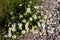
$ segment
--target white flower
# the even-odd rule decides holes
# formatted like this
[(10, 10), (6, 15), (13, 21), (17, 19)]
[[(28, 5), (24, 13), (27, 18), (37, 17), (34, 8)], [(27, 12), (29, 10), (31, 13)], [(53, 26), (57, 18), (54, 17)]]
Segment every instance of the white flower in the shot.
[(25, 30), (28, 32), (29, 31), (29, 27), (27, 26), (29, 26), (29, 22), (28, 21), (25, 25)]
[(14, 19), (14, 15), (13, 17), (10, 18), (13, 19)]
[(39, 9), (39, 6), (34, 6), (35, 9)]
[(47, 19), (47, 16), (45, 14), (44, 19)]
[(32, 3), (32, 1), (28, 2), (31, 3)]
[(15, 32), (16, 30), (16, 28), (12, 28), (12, 31)]
[(27, 8), (26, 11), (26, 13), (31, 13), (31, 9), (29, 8)]
[(9, 13), (12, 15), (13, 13), (13, 11)]
[(19, 4), (19, 6), (22, 6), (24, 4)]
[(26, 20), (24, 19), (21, 21), (24, 23), (26, 23)]
[(46, 13), (48, 13), (48, 10), (45, 9)]
[(27, 6), (30, 7), (30, 5)]
[(39, 6), (42, 8), (43, 8), (43, 6)]
[(51, 17), (50, 21), (52, 22), (53, 20)]
[(9, 27), (9, 31), (13, 30), (11, 29), (13, 28)]
[(26, 32), (29, 32), (29, 27), (25, 27)]
[(37, 21), (38, 26), (40, 27), (41, 26), (39, 21), (38, 23)]
[(15, 39), (16, 37), (16, 35), (14, 35), (11, 37)]
[(8, 37), (11, 37), (13, 35), (10, 33), (8, 33)]
[(35, 13), (33, 16), (34, 19), (37, 19), (37, 17)]
[(31, 16), (29, 19), (31, 22), (33, 20)]
[(20, 15), (20, 18), (24, 17), (22, 16), (24, 15)]
[(25, 25), (25, 27), (28, 27), (29, 26), (29, 22), (28, 21)]
[(9, 27), (8, 33), (11, 33), (12, 27)]
[(27, 32), (24, 30), (22, 30), (22, 34), (25, 34)]
[(11, 24), (11, 22), (7, 23), (10, 24)]
[(34, 32), (34, 28), (33, 27), (30, 31), (30, 32)]
[(51, 13), (50, 15), (49, 13), (50, 17), (52, 17)]
[(14, 27), (16, 27), (16, 23), (15, 23), (11, 25), (13, 26), (12, 27), (16, 28)]
[(22, 27), (22, 23), (17, 23), (19, 24), (17, 25)]
[(22, 23), (18, 23), (19, 29), (23, 30), (22, 29)]

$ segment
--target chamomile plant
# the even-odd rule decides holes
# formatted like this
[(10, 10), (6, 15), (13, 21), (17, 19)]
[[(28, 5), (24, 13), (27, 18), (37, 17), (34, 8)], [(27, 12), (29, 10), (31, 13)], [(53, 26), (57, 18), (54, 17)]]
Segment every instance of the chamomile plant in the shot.
[(11, 16), (9, 20), (8, 18), (6, 23), (8, 24), (5, 24), (8, 28), (7, 34), (4, 36), (9, 37), (11, 37), (15, 39), (17, 36), (18, 34), (18, 36), (23, 35), (29, 32), (33, 32), (31, 33), (35, 34), (40, 32), (39, 29), (42, 25), (43, 29), (42, 29), (44, 33), (45, 27), (45, 23), (47, 19), (47, 17), (44, 12), (43, 6), (41, 5), (41, 1), (37, 0), (38, 1), (34, 0), (24, 0), (23, 3), (21, 3), (15, 7), (15, 10), (11, 12), (10, 13)]

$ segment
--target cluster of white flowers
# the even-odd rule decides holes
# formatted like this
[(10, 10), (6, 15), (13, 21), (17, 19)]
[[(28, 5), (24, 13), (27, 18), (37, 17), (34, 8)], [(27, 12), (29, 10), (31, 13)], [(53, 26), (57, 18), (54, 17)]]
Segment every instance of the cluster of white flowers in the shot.
[[(16, 28), (16, 23), (12, 24), (12, 27), (9, 27), (8, 34), (3, 36), (6, 37), (12, 37), (13, 39), (12, 35), (12, 31), (15, 32), (16, 30), (15, 26)], [(16, 38), (15, 36), (14, 38)]]
[[(26, 12), (24, 14), (20, 14), (19, 17), (21, 21), (21, 22), (17, 23), (18, 24), (14, 23), (10, 26), (12, 27), (9, 27), (8, 33), (8, 37), (11, 37), (15, 39), (16, 37), (15, 33), (13, 36), (12, 33), (12, 32), (16, 32), (17, 31), (16, 26), (17, 25), (19, 26), (17, 26), (19, 31), (20, 30), (22, 31), (20, 32), (22, 35), (26, 33), (31, 32), (34, 34), (38, 33), (39, 31), (39, 27), (43, 26), (41, 27), (43, 27), (42, 31), (45, 32), (46, 32), (45, 29), (45, 21), (47, 20), (47, 16), (43, 14), (45, 13), (44, 12), (36, 9), (41, 9), (39, 8), (43, 9), (43, 6), (34, 6), (34, 8), (35, 8), (37, 12), (35, 13), (34, 14), (32, 10), (31, 12), (31, 8), (29, 4), (27, 8), (26, 7)], [(38, 20), (37, 23), (37, 25), (32, 25), (34, 24), (30, 25), (32, 26), (31, 30), (29, 27), (31, 26), (29, 26), (31, 21), (31, 24), (33, 20), (34, 21), (35, 21)], [(27, 17), (28, 21), (23, 17), (29, 14), (27, 13), (32, 13), (32, 14), (28, 19)], [(23, 4), (19, 4), (20, 8)], [(14, 19), (14, 17), (13, 15), (11, 19)], [(23, 31), (23, 27), (24, 25), (25, 29)], [(13, 13), (14, 12), (9, 13), (12, 15)], [(43, 16), (42, 18), (41, 20), (41, 16)], [(32, 1), (29, 2), (32, 3)], [(6, 34), (5, 36), (7, 37)], [(47, 10), (46, 12), (48, 12)], [(41, 23), (42, 21), (42, 25)], [(41, 13), (40, 14), (40, 12), (41, 12)], [(50, 16), (51, 18), (51, 15)], [(22, 19), (23, 20), (21, 20), (21, 19)], [(49, 21), (48, 20), (48, 22), (49, 22)], [(9, 22), (9, 24), (10, 24), (10, 23)], [(44, 32), (44, 34), (45, 34), (45, 33)]]

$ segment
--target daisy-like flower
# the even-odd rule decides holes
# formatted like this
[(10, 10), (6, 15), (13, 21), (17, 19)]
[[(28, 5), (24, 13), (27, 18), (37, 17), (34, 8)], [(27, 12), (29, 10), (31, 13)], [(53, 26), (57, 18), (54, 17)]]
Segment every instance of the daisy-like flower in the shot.
[(24, 23), (26, 23), (26, 20), (24, 19), (21, 21)]
[(52, 22), (53, 20), (51, 17), (50, 21)]
[(50, 17), (52, 17), (52, 14), (49, 14)]
[(31, 22), (33, 20), (31, 16), (29, 19)]
[(37, 18), (36, 14), (35, 13), (32, 17), (36, 20)]
[(12, 35), (12, 38), (15, 39), (16, 39), (16, 35)]
[(27, 32), (24, 30), (22, 30), (22, 34), (25, 34)]
[(39, 6), (34, 6), (35, 9), (39, 9)]
[(20, 15), (20, 18), (24, 17), (22, 16), (24, 15)]
[(15, 28), (16, 27), (16, 23), (12, 24), (12, 27)]
[(13, 11), (9, 13), (12, 15), (13, 13)]
[(33, 1), (28, 2), (31, 4), (32, 2)]
[(40, 27), (41, 26), (39, 21), (38, 23), (37, 21), (38, 26)]
[(47, 17), (48, 16), (44, 15), (44, 19), (47, 19)]
[(12, 28), (12, 31), (15, 32), (16, 30), (16, 28)]
[(19, 6), (22, 6), (24, 4), (19, 4)]
[(48, 25), (51, 23), (48, 19), (47, 22)]
[(30, 5), (27, 6), (30, 7)]
[(48, 10), (45, 9), (46, 13), (48, 13)]
[(11, 29), (13, 28), (9, 27), (9, 31), (13, 30)]
[(33, 33), (34, 32), (34, 28), (33, 28), (29, 31)]
[(26, 32), (29, 32), (29, 27), (25, 27)]
[(22, 23), (18, 23), (19, 29), (22, 30)]
[(40, 8), (43, 8), (43, 6), (40, 6)]
[(28, 27), (29, 26), (29, 22), (26, 22), (25, 27)]
[(29, 27), (27, 26), (29, 26), (29, 22), (28, 21), (25, 25), (25, 30), (28, 32), (29, 31)]
[(38, 16), (38, 19), (42, 18), (40, 17), (42, 16)]
[(13, 19), (14, 19), (14, 15), (13, 17), (10, 18)]
[(27, 8), (26, 11), (26, 13), (31, 13), (31, 9), (29, 8)]
[(8, 37), (11, 37), (13, 35), (10, 33), (8, 33)]
[(12, 28), (10, 26), (8, 32), (9, 33), (11, 33)]

